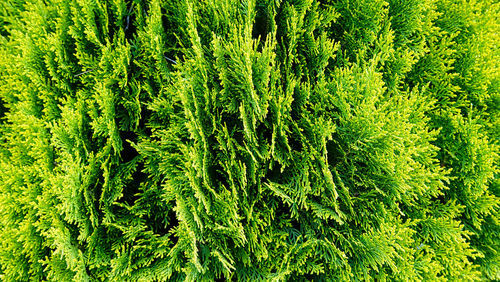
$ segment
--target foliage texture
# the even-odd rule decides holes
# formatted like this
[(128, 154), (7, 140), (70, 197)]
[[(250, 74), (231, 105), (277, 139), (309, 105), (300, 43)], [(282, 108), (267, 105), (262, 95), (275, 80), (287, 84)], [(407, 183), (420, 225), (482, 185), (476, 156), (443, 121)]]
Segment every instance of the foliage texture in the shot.
[(360, 280), (437, 281), (500, 280), (499, 196), (500, 76), (500, 4), (494, 0), (213, 0), (2, 0), (0, 10), (0, 281), (213, 281), (217, 279), (244, 281), (356, 281)]

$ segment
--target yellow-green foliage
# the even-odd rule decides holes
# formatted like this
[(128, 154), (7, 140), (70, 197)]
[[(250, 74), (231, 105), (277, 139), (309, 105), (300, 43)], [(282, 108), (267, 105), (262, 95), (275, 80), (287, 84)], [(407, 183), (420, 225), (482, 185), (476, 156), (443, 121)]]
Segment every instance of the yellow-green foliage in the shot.
[(241, 281), (445, 281), (500, 280), (499, 195), (500, 79), (499, 61), (500, 4), (496, 1), (420, 0), (58, 0), (2, 0), (0, 10), (0, 281), (213, 281), (217, 279)]

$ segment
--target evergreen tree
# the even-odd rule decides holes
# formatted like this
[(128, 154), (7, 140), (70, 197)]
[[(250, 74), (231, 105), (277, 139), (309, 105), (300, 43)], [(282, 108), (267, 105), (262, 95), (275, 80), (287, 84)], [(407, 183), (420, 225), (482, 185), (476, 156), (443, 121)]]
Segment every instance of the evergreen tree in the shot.
[(244, 281), (343, 281), (374, 280), (437, 281), (500, 280), (499, 178), (500, 98), (499, 3), (492, 0), (471, 1), (445, 0), (215, 0), (5, 0), (0, 3), (0, 275), (1, 281), (213, 281), (217, 279)]

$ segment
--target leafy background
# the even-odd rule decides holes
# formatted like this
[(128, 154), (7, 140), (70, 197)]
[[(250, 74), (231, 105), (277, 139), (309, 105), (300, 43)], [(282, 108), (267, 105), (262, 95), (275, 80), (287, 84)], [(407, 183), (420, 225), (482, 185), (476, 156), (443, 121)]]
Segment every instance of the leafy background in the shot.
[(130, 0), (7, 0), (0, 3), (0, 279), (6, 281), (120, 281), (307, 280), (321, 281), (342, 280), (500, 280), (498, 146), (500, 134), (499, 25), (500, 7), (498, 1), (418, 0), (216, 0)]

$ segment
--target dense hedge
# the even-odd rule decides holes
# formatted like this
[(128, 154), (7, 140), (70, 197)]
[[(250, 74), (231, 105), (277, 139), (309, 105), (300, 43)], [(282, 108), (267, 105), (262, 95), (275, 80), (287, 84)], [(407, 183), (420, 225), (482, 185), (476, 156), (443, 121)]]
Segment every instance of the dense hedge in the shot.
[(239, 280), (243, 281), (452, 280), (500, 279), (499, 196), (500, 76), (500, 6), (497, 0), (462, 1), (458, 0), (198, 0), (4, 0), (0, 2), (0, 281), (179, 281)]

